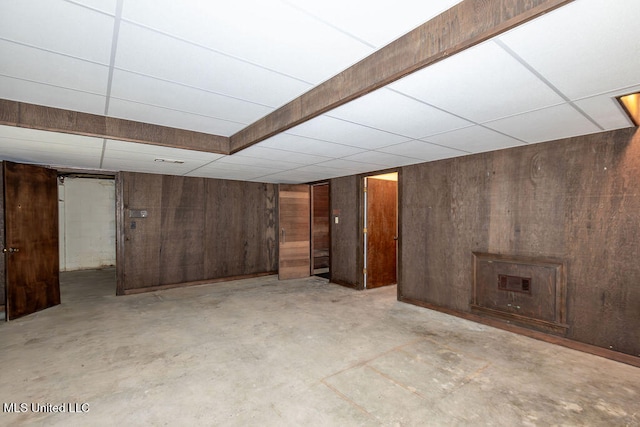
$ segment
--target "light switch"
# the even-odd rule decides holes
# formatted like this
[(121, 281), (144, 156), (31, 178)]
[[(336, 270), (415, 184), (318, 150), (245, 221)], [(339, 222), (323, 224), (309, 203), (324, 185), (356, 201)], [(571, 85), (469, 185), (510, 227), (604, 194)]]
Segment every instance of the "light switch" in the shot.
[(335, 224), (338, 224), (339, 222), (339, 217), (337, 216), (335, 216), (334, 220)]

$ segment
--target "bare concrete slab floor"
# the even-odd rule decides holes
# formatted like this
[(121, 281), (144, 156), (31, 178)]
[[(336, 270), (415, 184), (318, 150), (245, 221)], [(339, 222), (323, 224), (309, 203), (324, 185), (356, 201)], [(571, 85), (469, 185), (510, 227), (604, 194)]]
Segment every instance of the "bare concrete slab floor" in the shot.
[[(627, 426), (640, 425), (640, 369), (395, 301), (395, 287), (360, 292), (333, 285), (319, 277), (279, 282), (275, 276), (121, 297), (115, 297), (114, 270), (92, 272), (63, 273), (62, 305), (0, 326), (1, 404), (0, 425), (98, 425), (351, 426), (440, 425), (545, 426), (550, 425)], [(32, 405), (43, 410), (64, 404), (65, 413), (32, 411)], [(27, 403), (27, 412), (20, 412), (20, 403)]]

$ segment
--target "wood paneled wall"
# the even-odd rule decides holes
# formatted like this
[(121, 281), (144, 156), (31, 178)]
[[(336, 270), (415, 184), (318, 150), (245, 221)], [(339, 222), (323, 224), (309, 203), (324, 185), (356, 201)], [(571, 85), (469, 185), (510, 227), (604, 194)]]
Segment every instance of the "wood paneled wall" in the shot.
[[(123, 172), (118, 175), (119, 198), (118, 203), (119, 218), (118, 293), (122, 294), (188, 283), (198, 283), (219, 279), (277, 272), (276, 228), (277, 224), (277, 191), (275, 185), (269, 184), (198, 178)], [(140, 211), (146, 211), (146, 217), (140, 217)]]
[[(360, 186), (361, 176), (349, 176), (330, 180), (331, 196), (330, 200), (332, 225), (331, 229), (331, 281), (343, 285), (362, 289), (362, 258), (360, 204)], [(337, 215), (338, 223), (334, 223)]]
[(588, 344), (636, 356), (640, 355), (640, 200), (640, 131), (633, 128), (404, 167), (401, 185), (401, 249), (399, 298), (408, 302), (421, 303), (469, 313), (472, 287), (472, 252), (561, 259), (567, 264), (567, 338)]
[(329, 267), (330, 241), (330, 212), (329, 197), (330, 193), (329, 188), (329, 184), (312, 185), (312, 248), (313, 252), (312, 255), (313, 268), (317, 269)]

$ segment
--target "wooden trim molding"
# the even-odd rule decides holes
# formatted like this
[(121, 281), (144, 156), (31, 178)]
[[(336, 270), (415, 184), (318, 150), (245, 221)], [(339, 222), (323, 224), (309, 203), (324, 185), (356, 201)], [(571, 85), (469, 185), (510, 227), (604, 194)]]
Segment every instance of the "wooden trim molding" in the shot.
[(461, 318), (492, 327), (525, 336), (535, 339), (597, 356), (638, 367), (640, 367), (640, 358), (632, 355), (580, 342), (566, 338), (526, 328), (509, 323), (507, 321), (489, 318), (470, 313), (442, 307), (436, 305), (413, 299), (400, 296), (397, 299), (402, 302), (418, 306)]
[(222, 136), (163, 126), (68, 110), (8, 100), (0, 98), (0, 124), (4, 125), (95, 137), (157, 145), (169, 147), (222, 154), (229, 154), (229, 138)]
[(362, 60), (231, 136), (230, 141), (230, 153), (232, 154), (295, 126), (366, 94), (383, 87), (409, 74), (426, 67), (571, 2), (572, 0), (465, 0), (455, 6), (380, 49)]
[(197, 281), (171, 284), (127, 289), (122, 292), (122, 295), (131, 295), (150, 292), (160, 291), (170, 289), (181, 288), (193, 286), (198, 286), (214, 284), (224, 282), (241, 280), (269, 276), (277, 275), (277, 272), (273, 271), (267, 272), (250, 274), (235, 276), (201, 280)]

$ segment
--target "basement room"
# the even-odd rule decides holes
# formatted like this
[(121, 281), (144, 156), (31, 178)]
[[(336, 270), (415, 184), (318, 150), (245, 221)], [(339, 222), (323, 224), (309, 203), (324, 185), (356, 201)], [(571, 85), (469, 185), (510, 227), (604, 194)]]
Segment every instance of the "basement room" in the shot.
[(0, 2), (0, 320), (0, 425), (429, 426), (640, 426), (640, 29), (638, 0), (394, 0), (236, 0), (24, 0)]

